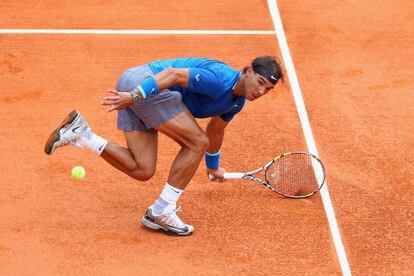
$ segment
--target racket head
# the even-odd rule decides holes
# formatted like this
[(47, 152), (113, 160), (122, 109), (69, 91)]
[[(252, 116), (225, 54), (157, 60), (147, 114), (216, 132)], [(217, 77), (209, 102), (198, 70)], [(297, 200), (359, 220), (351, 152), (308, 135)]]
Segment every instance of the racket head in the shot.
[(306, 152), (287, 152), (276, 157), (272, 160), (271, 164), (266, 167), (264, 173), (266, 182), (273, 187), (275, 191), (283, 196), (291, 198), (306, 198), (312, 196), (320, 190), (325, 182), (325, 168), (321, 160), (313, 154)]

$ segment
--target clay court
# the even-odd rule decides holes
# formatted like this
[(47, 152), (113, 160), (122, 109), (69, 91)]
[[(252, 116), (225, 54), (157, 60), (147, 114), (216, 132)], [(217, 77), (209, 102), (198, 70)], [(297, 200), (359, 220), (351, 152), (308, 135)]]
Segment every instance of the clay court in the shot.
[[(166, 136), (160, 134), (157, 172), (150, 181), (140, 182), (126, 176), (89, 151), (67, 147), (58, 150), (50, 157), (43, 152), (44, 143), (50, 133), (72, 109), (80, 110), (96, 133), (114, 142), (125, 144), (122, 131), (116, 130), (116, 113), (106, 113), (100, 102), (108, 88), (114, 88), (116, 80), (125, 69), (154, 60), (191, 56), (216, 58), (240, 70), (258, 55), (276, 55), (287, 65), (275, 27), (269, 1), (137, 1), (125, 0), (110, 4), (103, 1), (5, 1), (0, 4), (0, 149), (1, 153), (0, 234), (0, 275), (349, 275), (346, 268), (354, 275), (414, 275), (413, 179), (414, 175), (414, 81), (414, 3), (409, 1), (313, 1), (281, 0), (277, 2), (287, 41), (319, 156), (325, 163), (327, 174), (326, 192), (330, 197), (345, 256), (339, 257), (321, 193), (308, 199), (296, 200), (276, 196), (264, 187), (241, 180), (213, 183), (208, 181), (203, 162), (180, 201), (183, 211), (180, 216), (195, 226), (194, 235), (187, 237), (173, 237), (146, 229), (140, 223), (141, 215), (160, 193), (179, 147)], [(273, 157), (287, 151), (309, 151), (293, 95), (292, 74), (270, 94), (247, 105), (228, 127), (222, 149), (222, 164), (228, 171), (246, 171), (262, 165)], [(85, 167), (88, 175), (81, 181), (71, 178), (70, 169), (77, 164)], [(75, 30), (145, 30), (149, 33), (80, 33)], [(70, 30), (74, 32), (60, 33), (46, 30)], [(197, 120), (204, 128), (208, 120)]]

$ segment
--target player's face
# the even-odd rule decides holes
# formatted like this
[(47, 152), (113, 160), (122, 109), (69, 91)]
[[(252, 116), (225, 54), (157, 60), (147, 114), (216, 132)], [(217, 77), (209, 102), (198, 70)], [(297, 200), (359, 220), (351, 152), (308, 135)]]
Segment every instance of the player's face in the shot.
[(256, 73), (251, 69), (249, 68), (246, 73), (246, 77), (244, 85), (244, 94), (246, 98), (250, 101), (256, 100), (257, 99), (271, 91), (274, 87), (274, 85), (268, 80), (264, 77), (261, 75)]

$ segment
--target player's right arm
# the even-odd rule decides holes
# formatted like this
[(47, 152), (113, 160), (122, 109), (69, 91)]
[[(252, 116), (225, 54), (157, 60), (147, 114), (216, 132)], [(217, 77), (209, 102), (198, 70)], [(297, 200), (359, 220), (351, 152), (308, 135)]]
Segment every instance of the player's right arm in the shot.
[[(222, 145), (224, 137), (225, 129), (229, 122), (224, 121), (220, 116), (215, 116), (210, 119), (209, 125), (208, 123), (206, 130), (206, 133), (209, 139), (209, 146), (207, 150), (206, 157), (207, 159), (209, 154), (212, 154), (213, 156), (212, 158), (218, 158), (214, 156), (215, 154), (220, 154), (220, 149)], [(216, 168), (209, 168), (207, 161), (207, 167), (206, 169), (207, 175), (211, 174), (214, 178), (214, 180), (220, 182), (224, 181), (224, 174), (225, 170), (219, 166)]]

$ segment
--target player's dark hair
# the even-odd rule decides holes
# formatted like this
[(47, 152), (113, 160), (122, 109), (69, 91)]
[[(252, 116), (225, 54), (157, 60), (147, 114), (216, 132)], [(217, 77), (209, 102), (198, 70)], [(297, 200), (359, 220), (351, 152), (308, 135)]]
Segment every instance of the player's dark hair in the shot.
[[(284, 75), (282, 71), (281, 64), (279, 60), (275, 57), (271, 56), (261, 56), (254, 59), (251, 64), (253, 71), (263, 76), (267, 79), (273, 84), (275, 85), (281, 78), (283, 82)], [(244, 67), (241, 73), (245, 73), (248, 67)]]

